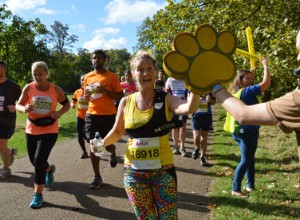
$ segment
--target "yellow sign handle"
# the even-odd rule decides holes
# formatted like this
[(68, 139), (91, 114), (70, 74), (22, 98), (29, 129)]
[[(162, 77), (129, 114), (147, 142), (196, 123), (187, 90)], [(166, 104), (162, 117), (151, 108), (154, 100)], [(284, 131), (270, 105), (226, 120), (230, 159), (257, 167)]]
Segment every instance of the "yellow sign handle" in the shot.
[(248, 51), (245, 51), (237, 48), (236, 51), (237, 54), (242, 56), (245, 57), (249, 58), (250, 62), (251, 69), (257, 68), (256, 67), (256, 60), (257, 62), (260, 58), (260, 56), (256, 54), (255, 53), (253, 38), (252, 31), (250, 27), (247, 27), (246, 30), (246, 34), (248, 47)]

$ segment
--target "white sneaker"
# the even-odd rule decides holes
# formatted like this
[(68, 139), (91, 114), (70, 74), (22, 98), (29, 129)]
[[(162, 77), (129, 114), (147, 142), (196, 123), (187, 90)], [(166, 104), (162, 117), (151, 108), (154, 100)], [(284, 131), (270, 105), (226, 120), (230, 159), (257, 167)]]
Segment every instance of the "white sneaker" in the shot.
[(185, 148), (180, 147), (179, 149), (179, 153), (180, 152), (182, 157), (185, 157), (186, 156), (186, 152)]
[(8, 177), (12, 175), (11, 173), (11, 169), (6, 169), (2, 168), (0, 171), (0, 178), (2, 178), (3, 179)]
[(15, 155), (17, 154), (17, 148), (11, 148), (10, 151), (11, 149), (10, 160), (10, 166), (13, 164)]
[(177, 154), (176, 155), (180, 153), (178, 148), (176, 147), (175, 146), (172, 150), (173, 154)]

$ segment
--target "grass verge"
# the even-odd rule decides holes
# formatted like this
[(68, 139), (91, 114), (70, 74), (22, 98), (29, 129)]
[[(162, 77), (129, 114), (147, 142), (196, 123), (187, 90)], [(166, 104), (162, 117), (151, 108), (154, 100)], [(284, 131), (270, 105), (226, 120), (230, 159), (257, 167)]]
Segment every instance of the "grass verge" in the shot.
[[(260, 220), (265, 219), (300, 219), (300, 188), (299, 184), (300, 174), (300, 166), (297, 154), (297, 150), (295, 134), (283, 134), (276, 126), (261, 127), (258, 148), (256, 154), (256, 190), (250, 194), (247, 199), (236, 198), (231, 195), (234, 171), (240, 159), (240, 153), (238, 145), (233, 140), (230, 133), (226, 133), (223, 128), (226, 113), (220, 105), (216, 105), (217, 111), (214, 127), (215, 133), (210, 154), (210, 159), (214, 161), (214, 166), (209, 169), (209, 174), (213, 180), (213, 186), (209, 194), (213, 201), (212, 208), (212, 219), (217, 220), (232, 219), (236, 220), (241, 219), (256, 219)], [(247, 186), (245, 177), (243, 181), (243, 186)]]

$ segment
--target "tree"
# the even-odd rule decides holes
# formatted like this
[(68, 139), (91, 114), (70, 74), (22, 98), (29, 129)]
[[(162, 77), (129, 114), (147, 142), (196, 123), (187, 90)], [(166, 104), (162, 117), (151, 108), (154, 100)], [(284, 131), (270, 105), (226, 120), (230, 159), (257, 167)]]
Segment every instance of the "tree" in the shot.
[[(255, 47), (256, 51), (260, 52), (263, 56), (269, 56), (270, 60), (270, 68), (272, 75), (272, 80), (271, 89), (273, 98), (279, 96), (295, 87), (295, 77), (292, 76), (292, 70), (297, 66), (295, 58), (295, 37), (300, 26), (300, 1), (288, 0), (284, 1), (264, 0), (245, 0), (241, 1), (235, 0), (224, 1), (206, 0), (183, 0), (179, 2), (168, 0), (168, 4), (164, 9), (159, 11), (152, 18), (147, 18), (138, 29), (138, 48), (149, 49), (153, 51), (158, 60), (162, 60), (163, 54), (170, 50), (172, 45), (172, 41), (175, 35), (182, 31), (193, 32), (201, 24), (208, 23), (220, 31), (224, 29), (230, 29), (237, 37), (238, 48), (247, 50), (247, 42), (245, 34), (245, 29), (249, 26), (252, 28)], [(238, 69), (250, 68), (248, 60), (238, 56), (234, 56)], [(261, 67), (257, 72), (257, 80), (261, 80), (262, 72)]]
[(8, 65), (9, 77), (11, 78), (22, 86), (31, 81), (32, 77), (30, 71), (32, 62), (39, 60), (43, 60), (47, 61), (49, 56), (49, 50), (47, 49), (46, 42), (43, 37), (46, 33), (46, 27), (42, 24), (41, 24), (39, 19), (26, 21), (20, 17), (12, 14), (11, 12), (5, 9), (5, 4), (0, 7), (0, 14), (1, 18), (0, 25), (0, 59), (6, 61)]
[(130, 68), (129, 65), (131, 54), (126, 50), (128, 49), (114, 50), (113, 49), (105, 51), (107, 56), (107, 68), (111, 71), (116, 73), (122, 75), (125, 70)]
[(69, 29), (69, 27), (68, 25), (64, 25), (60, 22), (59, 21), (55, 21), (53, 25), (49, 26), (52, 28), (52, 33), (50, 30), (49, 33), (49, 42), (53, 44), (52, 50), (60, 52), (62, 54), (66, 52), (67, 52), (68, 47), (74, 47), (71, 45), (77, 41), (78, 41), (78, 37), (75, 35), (71, 35), (68, 33)]

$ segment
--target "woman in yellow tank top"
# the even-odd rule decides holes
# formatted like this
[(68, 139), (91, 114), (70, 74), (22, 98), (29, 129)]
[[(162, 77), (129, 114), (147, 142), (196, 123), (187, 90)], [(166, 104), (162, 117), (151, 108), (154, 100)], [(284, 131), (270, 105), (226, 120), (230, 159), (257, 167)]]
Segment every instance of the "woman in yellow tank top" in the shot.
[[(183, 100), (177, 97), (169, 95), (164, 92), (155, 92), (154, 88), (157, 71), (155, 64), (156, 62), (153, 56), (147, 52), (143, 51), (138, 51), (133, 58), (131, 62), (131, 69), (139, 87), (139, 91), (121, 99), (119, 106), (116, 121), (113, 128), (103, 140), (103, 145), (108, 146), (119, 140), (123, 135), (125, 131), (129, 138), (126, 148), (124, 179), (124, 184), (126, 192), (136, 215), (137, 219), (178, 219), (177, 210), (177, 191), (176, 174), (173, 159), (173, 155), (169, 143), (169, 131), (174, 125), (171, 121), (171, 113), (180, 114), (191, 114), (198, 108), (200, 99), (198, 95), (191, 94), (188, 100)], [(92, 146), (90, 150), (95, 151), (95, 147)]]

